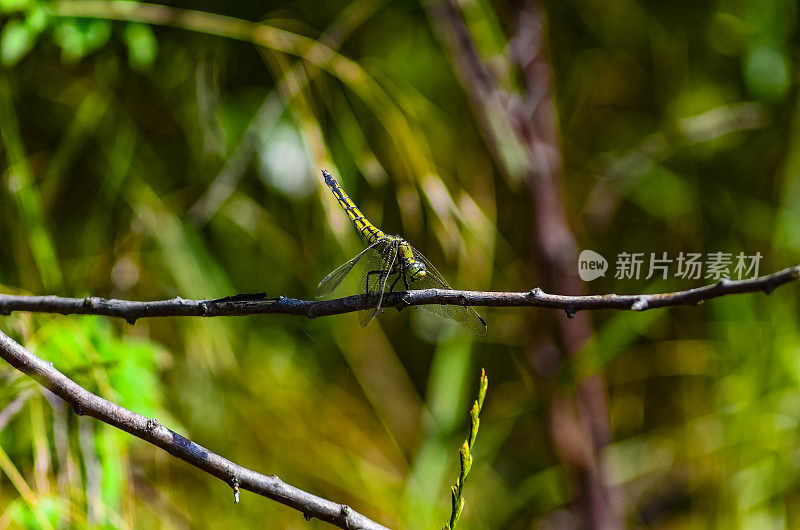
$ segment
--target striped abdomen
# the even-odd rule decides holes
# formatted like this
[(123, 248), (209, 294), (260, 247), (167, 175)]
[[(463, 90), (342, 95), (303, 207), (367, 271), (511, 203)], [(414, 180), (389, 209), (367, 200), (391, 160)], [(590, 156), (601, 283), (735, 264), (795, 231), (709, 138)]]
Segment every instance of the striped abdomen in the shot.
[(368, 244), (372, 244), (378, 239), (385, 236), (385, 233), (376, 227), (370, 222), (366, 218), (338, 183), (327, 170), (321, 170), (326, 184), (330, 189), (343, 209), (354, 223), (356, 227)]

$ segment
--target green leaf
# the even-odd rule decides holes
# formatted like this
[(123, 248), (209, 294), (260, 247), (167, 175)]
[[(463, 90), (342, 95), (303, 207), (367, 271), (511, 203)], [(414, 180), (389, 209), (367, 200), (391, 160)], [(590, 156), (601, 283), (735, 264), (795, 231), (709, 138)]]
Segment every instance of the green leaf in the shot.
[(152, 30), (149, 25), (138, 23), (131, 23), (126, 27), (125, 34), (125, 39), (128, 49), (129, 63), (132, 68), (136, 70), (145, 70), (150, 68), (154, 62), (158, 51), (158, 42)]
[(35, 36), (31, 29), (25, 24), (19, 20), (13, 19), (8, 22), (3, 29), (0, 39), (0, 61), (4, 65), (9, 66), (18, 63), (31, 49), (35, 41)]

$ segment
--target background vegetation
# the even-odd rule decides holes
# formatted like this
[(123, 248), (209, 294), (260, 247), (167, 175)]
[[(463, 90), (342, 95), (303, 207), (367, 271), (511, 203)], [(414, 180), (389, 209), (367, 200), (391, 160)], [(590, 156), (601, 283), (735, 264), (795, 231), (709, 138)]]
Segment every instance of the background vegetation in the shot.
[[(174, 3), (200, 12), (176, 18), (170, 8), (147, 10), (139, 22), (117, 20), (138, 3), (0, 1), (3, 28), (0, 34), (0, 288), (3, 292), (149, 299), (221, 297), (244, 291), (309, 298), (322, 276), (361, 248), (361, 241), (319, 179), (319, 168), (330, 168), (373, 222), (412, 241), (460, 289), (526, 291), (542, 283), (530, 248), (532, 204), (524, 182), (497, 168), (447, 53), (421, 4), (405, 1)], [(238, 463), (345, 504), (393, 528), (440, 528), (449, 517), (450, 491), (481, 366), (491, 378), (461, 523), (466, 528), (570, 527), (575, 524), (575, 488), (550, 435), (552, 394), (571, 394), (578, 380), (595, 373), (603, 376), (613, 437), (601, 454), (626, 526), (665, 528), (776, 528), (800, 526), (800, 339), (796, 285), (771, 294), (729, 297), (696, 307), (644, 312), (592, 314), (595, 339), (545, 383), (531, 355), (532, 328), (553, 316), (546, 310), (484, 309), (490, 333), (482, 340), (423, 311), (388, 312), (364, 329), (352, 314), (314, 320), (283, 316), (212, 319), (141, 319), (133, 326), (106, 318), (17, 314), (0, 319), (3, 330), (94, 392), (159, 421)], [(796, 91), (798, 5), (788, 0), (689, 2), (573, 1), (543, 3), (563, 157), (565, 208), (580, 245), (614, 260), (619, 252), (761, 252), (763, 274), (800, 262), (800, 113)], [(235, 506), (229, 487), (145, 443), (72, 411), (8, 365), (0, 368), (0, 527), (228, 527), (323, 528), (294, 511), (246, 492)], [(461, 8), (482, 56), (506, 87), (523, 83), (506, 59), (517, 19), (516, 4), (469, 0)], [(654, 292), (687, 288), (701, 283), (687, 280), (618, 280), (610, 275), (586, 285), (589, 292)], [(260, 34), (247, 21), (263, 22)]]

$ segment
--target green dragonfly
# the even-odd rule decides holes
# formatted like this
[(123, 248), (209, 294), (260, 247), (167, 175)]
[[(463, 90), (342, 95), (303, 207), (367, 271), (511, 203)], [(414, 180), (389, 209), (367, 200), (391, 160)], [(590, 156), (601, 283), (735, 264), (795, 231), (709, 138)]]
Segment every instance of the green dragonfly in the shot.
[[(367, 294), (374, 293), (378, 294), (378, 302), (376, 308), (359, 311), (359, 319), (362, 326), (368, 324), (381, 309), (384, 293), (393, 291), (400, 280), (408, 291), (413, 283), (415, 289), (427, 289), (432, 288), (453, 290), (452, 288), (428, 259), (401, 237), (386, 234), (371, 223), (367, 219), (329, 172), (322, 170), (325, 182), (367, 243), (367, 247), (354, 257), (326, 276), (320, 283), (315, 296), (322, 297), (336, 289), (359, 261), (366, 264), (361, 282)], [(456, 305), (424, 305), (423, 307), (437, 315), (454, 320), (476, 334), (482, 336), (487, 333), (487, 326), (482, 317), (471, 307)]]

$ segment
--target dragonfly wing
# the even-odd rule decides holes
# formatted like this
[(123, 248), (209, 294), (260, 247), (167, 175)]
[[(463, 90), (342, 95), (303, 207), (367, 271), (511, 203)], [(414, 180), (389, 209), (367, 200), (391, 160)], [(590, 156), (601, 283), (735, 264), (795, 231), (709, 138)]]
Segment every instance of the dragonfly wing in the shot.
[[(471, 307), (458, 305), (440, 304), (422, 305), (425, 309), (442, 317), (451, 319), (457, 322), (478, 336), (485, 336), (487, 333), (487, 327), (483, 318)], [(434, 288), (452, 290), (452, 288), (444, 278), (428, 259), (421, 253), (412, 247), (415, 259), (419, 260), (425, 264), (427, 272), (426, 276), (422, 279), (414, 283), (413, 287), (417, 289), (423, 289)]]
[(424, 263), (426, 267), (427, 273), (425, 277), (419, 282), (415, 282), (419, 285), (425, 283), (425, 287), (419, 287), (422, 288), (431, 288), (452, 289), (452, 288), (432, 263), (420, 252), (416, 248), (412, 247), (412, 251), (415, 259)]
[(455, 305), (432, 305), (423, 305), (422, 307), (436, 315), (454, 320), (476, 335), (483, 336), (487, 335), (487, 326), (483, 318), (471, 307)]
[(382, 255), (380, 260), (375, 260), (371, 266), (365, 272), (363, 282), (367, 293), (373, 292), (378, 293), (379, 297), (378, 303), (374, 309), (370, 308), (359, 312), (359, 320), (362, 326), (366, 326), (377, 314), (381, 308), (383, 296), (386, 289), (387, 280), (390, 277), (396, 261), (398, 252), (398, 243), (394, 241), (382, 250)]
[(316, 291), (316, 297), (322, 297), (328, 294), (338, 287), (353, 268), (358, 261), (371, 251), (376, 251), (378, 246), (385, 243), (384, 239), (379, 239), (363, 250), (353, 258), (342, 265), (327, 275), (319, 284)]

